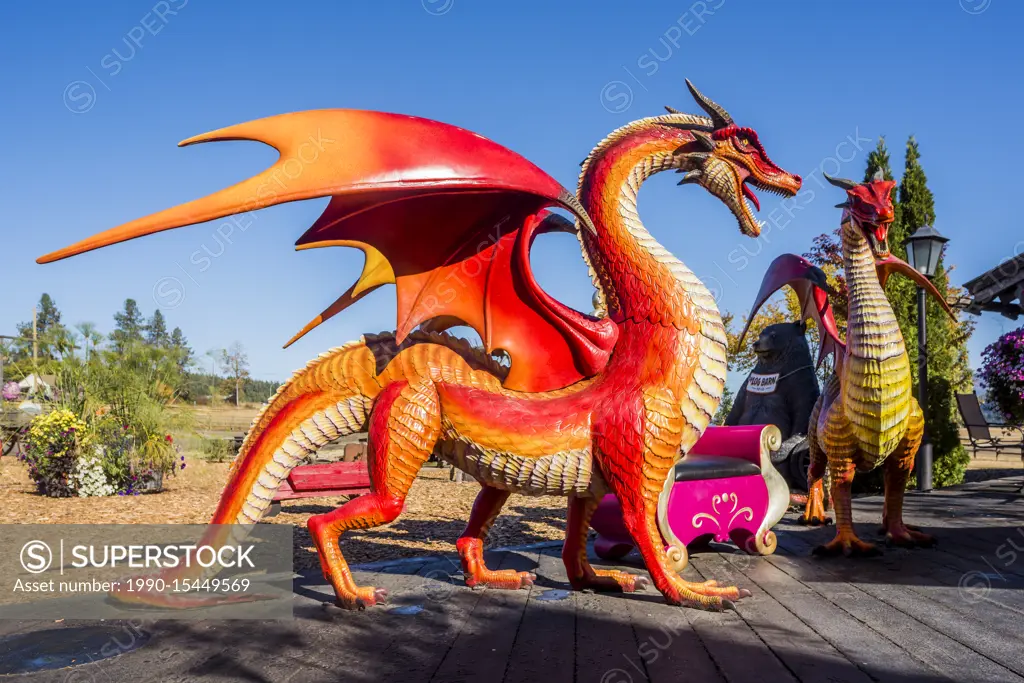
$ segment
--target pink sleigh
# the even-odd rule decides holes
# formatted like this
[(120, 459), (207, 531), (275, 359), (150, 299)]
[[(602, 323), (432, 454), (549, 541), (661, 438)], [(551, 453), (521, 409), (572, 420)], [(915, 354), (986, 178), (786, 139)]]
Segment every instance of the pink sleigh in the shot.
[[(789, 505), (789, 487), (770, 461), (770, 452), (781, 447), (781, 434), (773, 424), (727, 427), (708, 427), (702, 436), (675, 468), (674, 476), (670, 476), (659, 499), (658, 524), (668, 552), (677, 570), (682, 570), (688, 562), (687, 546), (713, 539), (719, 542), (730, 540), (747, 553), (772, 554), (776, 547), (776, 538), (771, 529), (783, 516)], [(598, 534), (594, 544), (596, 554), (601, 558), (615, 560), (623, 558), (635, 545), (623, 522), (619, 502), (613, 494), (607, 494), (592, 517), (591, 526)]]

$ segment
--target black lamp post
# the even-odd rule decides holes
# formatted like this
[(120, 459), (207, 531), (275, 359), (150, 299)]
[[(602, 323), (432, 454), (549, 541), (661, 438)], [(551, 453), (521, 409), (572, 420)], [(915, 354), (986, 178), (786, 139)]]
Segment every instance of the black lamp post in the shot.
[[(911, 234), (905, 243), (909, 264), (924, 276), (930, 279), (937, 271), (938, 263), (944, 244), (950, 241), (931, 226), (924, 225)], [(927, 349), (926, 326), (926, 294), (923, 288), (917, 287), (918, 327), (919, 402), (922, 410), (927, 416)], [(919, 491), (932, 491), (932, 471), (933, 453), (926, 420), (921, 444), (916, 458), (917, 470), (917, 487)]]

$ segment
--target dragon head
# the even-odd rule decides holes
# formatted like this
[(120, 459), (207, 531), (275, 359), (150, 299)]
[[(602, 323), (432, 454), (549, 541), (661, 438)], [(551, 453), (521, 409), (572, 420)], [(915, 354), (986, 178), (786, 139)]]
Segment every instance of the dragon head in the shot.
[(687, 86), (697, 102), (710, 118), (710, 126), (693, 125), (693, 118), (666, 106), (671, 115), (679, 115), (687, 120), (674, 121), (673, 116), (665, 117), (660, 124), (687, 130), (690, 136), (673, 152), (678, 173), (686, 173), (679, 184), (697, 183), (719, 198), (735, 215), (744, 234), (755, 237), (760, 234), (761, 222), (754, 217), (754, 210), (760, 210), (759, 201), (752, 188), (756, 188), (787, 197), (793, 197), (803, 184), (800, 176), (789, 173), (772, 162), (753, 129), (737, 126), (725, 109), (701, 93), (687, 80)]
[(894, 210), (891, 199), (891, 191), (896, 182), (885, 180), (880, 169), (869, 182), (859, 183), (843, 178), (834, 178), (824, 174), (826, 179), (832, 184), (847, 191), (847, 201), (837, 205), (837, 208), (844, 208), (843, 222), (844, 230), (851, 230), (851, 236), (857, 238), (863, 236), (868, 242), (876, 259), (884, 259), (890, 255), (888, 240), (888, 230), (894, 219)]

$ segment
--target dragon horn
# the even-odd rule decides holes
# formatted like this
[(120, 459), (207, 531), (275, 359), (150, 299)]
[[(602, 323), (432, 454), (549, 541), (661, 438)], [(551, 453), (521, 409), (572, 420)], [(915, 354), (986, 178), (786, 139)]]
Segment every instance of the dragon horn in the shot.
[(884, 173), (882, 169), (878, 169), (875, 173), (872, 178), (873, 181), (881, 181), (885, 180)]
[(847, 190), (851, 190), (859, 185), (855, 181), (843, 178), (838, 178), (830, 176), (826, 173), (823, 172), (823, 176), (834, 186)]
[(712, 119), (716, 128), (722, 128), (734, 124), (733, 120), (725, 109), (698, 91), (687, 78), (685, 81), (690, 92), (699, 105), (707, 112)]

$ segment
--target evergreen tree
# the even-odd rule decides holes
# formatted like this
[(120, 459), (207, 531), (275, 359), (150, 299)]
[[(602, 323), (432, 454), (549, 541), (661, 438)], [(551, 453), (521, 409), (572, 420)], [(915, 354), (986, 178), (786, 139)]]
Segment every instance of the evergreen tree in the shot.
[(171, 339), (167, 331), (165, 318), (160, 310), (156, 309), (150, 320), (146, 325), (146, 342), (151, 345), (156, 347), (165, 348), (170, 345)]
[[(971, 382), (966, 353), (966, 343), (974, 325), (951, 322), (938, 303), (929, 297), (926, 307), (926, 324), (928, 363), (928, 406), (924, 408), (929, 437), (934, 449), (934, 482), (937, 487), (961, 482), (969, 457), (960, 442), (958, 422), (955, 411), (955, 393), (967, 389)], [(905, 259), (906, 251), (903, 243), (915, 230), (924, 225), (934, 225), (936, 218), (933, 194), (927, 186), (927, 179), (920, 162), (920, 150), (912, 135), (908, 140), (904, 173), (899, 188), (899, 230), (890, 230), (890, 244), (895, 254)], [(918, 364), (916, 286), (902, 278), (891, 278), (905, 280), (894, 305), (910, 358), (916, 394), (918, 381)], [(948, 296), (952, 292), (943, 253), (932, 281), (938, 291)], [(903, 288), (908, 290), (904, 299)]]
[(145, 321), (142, 313), (134, 299), (125, 299), (124, 308), (121, 312), (115, 313), (114, 318), (117, 328), (109, 335), (115, 351), (122, 352), (131, 344), (143, 341), (143, 332), (145, 328)]
[(733, 406), (735, 397), (733, 391), (726, 385), (723, 390), (721, 401), (712, 419), (712, 424), (718, 426), (723, 426)]
[(61, 325), (61, 314), (54, 302), (48, 293), (43, 293), (40, 299), (37, 314), (37, 326), (40, 333), (57, 327)]
[(175, 352), (177, 359), (179, 370), (184, 372), (191, 363), (194, 356), (194, 352), (188, 345), (187, 340), (179, 327), (175, 327), (171, 333), (169, 343), (170, 348)]
[[(38, 361), (52, 361), (68, 352), (73, 346), (70, 334), (61, 322), (61, 314), (55, 303), (48, 293), (43, 293), (36, 308), (35, 333)], [(33, 322), (30, 320), (17, 325), (17, 331), (20, 338), (14, 345), (13, 357), (15, 361), (31, 361), (33, 349)], [(28, 369), (25, 374), (32, 371)]]

